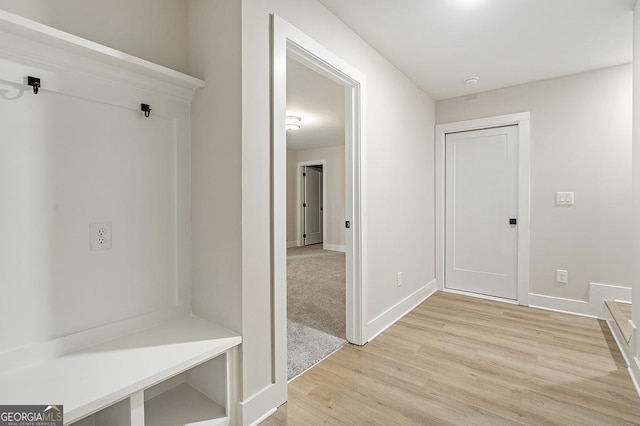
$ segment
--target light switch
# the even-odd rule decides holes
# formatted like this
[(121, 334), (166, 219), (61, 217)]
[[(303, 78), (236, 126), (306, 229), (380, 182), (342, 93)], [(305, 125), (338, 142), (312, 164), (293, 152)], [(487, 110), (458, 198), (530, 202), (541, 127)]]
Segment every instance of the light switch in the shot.
[(556, 205), (574, 205), (574, 192), (557, 192), (556, 195)]

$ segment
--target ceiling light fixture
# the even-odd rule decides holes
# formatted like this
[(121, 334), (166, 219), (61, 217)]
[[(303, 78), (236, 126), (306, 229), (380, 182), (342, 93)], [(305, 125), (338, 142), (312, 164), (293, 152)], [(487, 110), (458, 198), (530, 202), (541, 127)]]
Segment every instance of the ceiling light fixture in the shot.
[(479, 82), (479, 78), (477, 77), (471, 77), (465, 80), (465, 84), (468, 86), (474, 86)]
[(301, 117), (295, 116), (286, 116), (285, 120), (285, 124), (286, 130), (297, 130), (301, 128), (301, 121), (302, 121)]

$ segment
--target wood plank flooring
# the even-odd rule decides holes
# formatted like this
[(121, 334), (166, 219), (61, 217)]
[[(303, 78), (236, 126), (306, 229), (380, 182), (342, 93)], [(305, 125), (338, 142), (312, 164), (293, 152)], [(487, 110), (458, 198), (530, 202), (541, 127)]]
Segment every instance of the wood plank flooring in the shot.
[(503, 425), (524, 424), (609, 425), (640, 424), (640, 400), (628, 375), (624, 361), (604, 321), (568, 315), (446, 293), (438, 292), (417, 308), (364, 347), (348, 345), (289, 384), (289, 401), (262, 424), (267, 425)]

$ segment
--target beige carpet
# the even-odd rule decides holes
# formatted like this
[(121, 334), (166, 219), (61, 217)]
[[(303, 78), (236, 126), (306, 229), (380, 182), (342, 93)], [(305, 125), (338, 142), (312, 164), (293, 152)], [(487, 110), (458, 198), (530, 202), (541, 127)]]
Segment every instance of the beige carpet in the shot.
[(346, 343), (345, 336), (346, 325), (345, 284), (346, 274), (344, 253), (323, 250), (318, 246), (288, 248), (288, 269), (287, 286), (288, 308), (288, 378), (295, 377)]

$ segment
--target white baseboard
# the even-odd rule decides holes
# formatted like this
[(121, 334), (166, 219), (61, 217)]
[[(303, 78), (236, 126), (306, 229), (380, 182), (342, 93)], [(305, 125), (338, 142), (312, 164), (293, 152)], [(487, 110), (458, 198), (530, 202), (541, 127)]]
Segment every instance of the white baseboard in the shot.
[(542, 309), (584, 316), (602, 318), (606, 318), (606, 314), (604, 304), (604, 300), (614, 300), (618, 301), (631, 302), (631, 288), (627, 287), (607, 284), (594, 283), (590, 283), (589, 302), (578, 300), (529, 293), (529, 306)]
[(626, 341), (620, 330), (616, 324), (611, 312), (605, 308), (604, 317), (617, 345), (621, 352), (627, 366), (628, 372), (638, 395), (640, 395), (640, 361), (637, 356), (633, 355), (637, 330), (634, 323), (630, 320), (632, 335), (629, 345)]
[(291, 248), (299, 246), (298, 245), (298, 244), (297, 240), (293, 240), (295, 241), (291, 241), (287, 242), (287, 248)]
[(327, 243), (323, 243), (323, 249), (326, 250), (342, 252), (346, 252), (346, 246), (344, 245), (340, 245)]
[(437, 291), (435, 279), (430, 282), (413, 293), (367, 323), (366, 332), (366, 337), (365, 341), (368, 342), (372, 340), (429, 297)]
[(591, 304), (588, 302), (577, 300), (529, 293), (529, 306), (535, 308), (576, 315), (590, 317), (598, 317)]
[(287, 398), (286, 388), (287, 384), (285, 382), (283, 391), (277, 384), (269, 385), (260, 391), (245, 400), (240, 402), (238, 411), (241, 415), (240, 425), (251, 426), (257, 425), (275, 412), (279, 406), (285, 403)]

